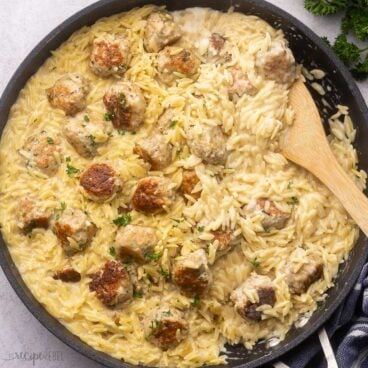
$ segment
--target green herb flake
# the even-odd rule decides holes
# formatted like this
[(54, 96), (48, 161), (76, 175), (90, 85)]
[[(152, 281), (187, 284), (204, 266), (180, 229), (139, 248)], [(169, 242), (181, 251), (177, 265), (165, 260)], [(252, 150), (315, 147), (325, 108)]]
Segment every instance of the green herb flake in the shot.
[(109, 248), (109, 254), (113, 257), (115, 258), (117, 254), (116, 251), (115, 246), (114, 248), (113, 246)]
[(80, 171), (79, 169), (74, 167), (68, 163), (67, 165), (66, 172), (69, 177), (74, 177), (74, 175), (79, 173)]
[(103, 115), (104, 120), (107, 121), (112, 121), (114, 118), (114, 114), (107, 112)]
[(172, 314), (170, 310), (166, 310), (168, 311), (164, 311), (163, 310), (162, 315), (167, 317), (172, 316)]
[(256, 256), (254, 259), (253, 257), (253, 259), (249, 261), (252, 265), (254, 268), (258, 268), (260, 266), (260, 262), (257, 258)]
[(69, 156), (68, 157), (67, 156), (65, 160), (67, 161), (65, 162), (70, 162), (71, 160), (70, 156)]
[(143, 297), (143, 293), (142, 291), (134, 290), (133, 294), (133, 298), (136, 299), (141, 298)]
[(200, 232), (203, 232), (205, 228), (204, 226), (197, 226), (197, 230)]
[(291, 189), (293, 185), (293, 181), (289, 181), (287, 187), (287, 189)]
[(160, 272), (162, 276), (166, 279), (169, 279), (170, 277), (170, 272), (167, 270), (163, 270), (165, 269), (161, 268)]
[(84, 115), (84, 121), (88, 123), (89, 121), (90, 123), (90, 120), (88, 116), (89, 115)]
[(174, 128), (178, 123), (178, 120), (171, 120), (170, 124), (170, 128)]
[(126, 97), (124, 93), (120, 93), (119, 96), (119, 100), (122, 105), (125, 105), (126, 103)]
[(51, 145), (55, 143), (53, 139), (51, 137), (47, 137), (47, 143)]
[(162, 254), (158, 253), (152, 252), (154, 253), (150, 253), (145, 256), (146, 260), (149, 261), (156, 261), (160, 259)]
[(94, 147), (97, 145), (97, 141), (96, 143), (95, 138), (93, 135), (88, 135), (87, 137), (90, 141), (91, 146)]
[(127, 226), (131, 221), (132, 220), (131, 215), (130, 213), (127, 213), (123, 214), (114, 219), (113, 222), (114, 224), (120, 227), (121, 226)]
[(299, 199), (295, 196), (294, 196), (290, 198), (290, 202), (289, 203), (293, 205), (295, 205), (299, 203)]
[(199, 305), (201, 300), (200, 299), (198, 296), (195, 296), (191, 304), (194, 306), (198, 306)]

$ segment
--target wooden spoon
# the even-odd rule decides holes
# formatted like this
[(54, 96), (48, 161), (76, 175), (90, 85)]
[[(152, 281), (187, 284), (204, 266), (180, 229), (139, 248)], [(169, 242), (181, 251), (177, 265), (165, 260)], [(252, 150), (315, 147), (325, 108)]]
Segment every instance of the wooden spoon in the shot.
[(294, 124), (287, 130), (282, 152), (285, 157), (291, 161), (303, 167), (315, 175), (340, 201), (346, 210), (364, 233), (368, 236), (368, 199), (357, 187), (337, 161), (331, 150), (324, 131), (319, 113), (312, 97), (303, 82), (299, 78), (291, 88), (289, 95), (289, 102), (295, 113), (295, 117)]

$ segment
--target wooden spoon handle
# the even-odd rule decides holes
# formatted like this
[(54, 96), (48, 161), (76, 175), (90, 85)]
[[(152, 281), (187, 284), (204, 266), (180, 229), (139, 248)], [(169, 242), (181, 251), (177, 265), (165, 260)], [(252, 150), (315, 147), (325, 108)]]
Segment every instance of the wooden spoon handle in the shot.
[(327, 153), (325, 150), (325, 154), (331, 157), (324, 158), (319, 161), (319, 165), (313, 168), (310, 168), (310, 171), (323, 182), (340, 201), (350, 215), (367, 237), (368, 235), (368, 199), (358, 188), (351, 178), (347, 174), (338, 162), (331, 151)]

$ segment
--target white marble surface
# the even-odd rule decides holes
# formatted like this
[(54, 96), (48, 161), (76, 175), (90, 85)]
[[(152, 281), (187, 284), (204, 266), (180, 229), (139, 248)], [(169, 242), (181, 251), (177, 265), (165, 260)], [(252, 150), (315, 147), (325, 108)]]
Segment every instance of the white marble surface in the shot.
[[(11, 288), (2, 271), (0, 271), (0, 368), (14, 368), (35, 366), (39, 368), (67, 368), (71, 367), (86, 368), (96, 368), (101, 366), (80, 355), (62, 343), (45, 329), (27, 310)], [(1, 42), (0, 65), (0, 95), (12, 74), (24, 58), (41, 39), (57, 25), (80, 9), (95, 2), (92, 0), (0, 0), (0, 26)], [(303, 0), (269, 0), (274, 4), (284, 9), (301, 20), (320, 35), (326, 35), (332, 38), (338, 30), (338, 17), (322, 18), (314, 17), (303, 9)], [(368, 102), (368, 82), (358, 84)], [(42, 355), (42, 359), (37, 359), (40, 352), (47, 352), (49, 355)], [(33, 366), (32, 355), (36, 358)]]

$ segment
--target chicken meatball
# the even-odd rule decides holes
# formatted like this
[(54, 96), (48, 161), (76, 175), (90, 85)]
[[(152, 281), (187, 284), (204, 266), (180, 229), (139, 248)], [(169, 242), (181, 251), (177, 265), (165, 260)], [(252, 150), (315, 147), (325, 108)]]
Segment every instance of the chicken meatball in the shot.
[(119, 192), (122, 188), (122, 184), (121, 180), (115, 171), (108, 165), (104, 163), (94, 164), (88, 167), (83, 173), (80, 179), (80, 185), (82, 186), (87, 197), (94, 201), (100, 202), (101, 201), (106, 201), (112, 199), (118, 191)]
[(165, 46), (170, 45), (174, 43), (181, 38), (182, 34), (180, 29), (173, 20), (172, 15), (166, 12), (162, 11), (151, 13), (147, 20), (144, 32), (144, 46), (147, 52), (151, 52), (156, 53), (162, 50)]
[(113, 261), (108, 261), (101, 270), (91, 276), (92, 279), (89, 285), (90, 291), (95, 292), (98, 299), (105, 305), (109, 307), (119, 307), (130, 302), (133, 298), (133, 285), (129, 273), (119, 262)]
[(158, 75), (160, 80), (167, 85), (171, 85), (175, 82), (177, 78), (189, 77), (193, 77), (197, 73), (200, 63), (199, 59), (196, 57), (192, 51), (185, 49), (178, 48), (172, 47), (167, 47), (158, 54), (157, 65)]
[(21, 199), (17, 207), (16, 218), (19, 229), (25, 234), (29, 233), (35, 228), (42, 228), (47, 229), (49, 225), (50, 216), (49, 212), (33, 199), (28, 197)]
[(194, 193), (192, 192), (200, 181), (195, 171), (193, 170), (184, 170), (182, 176), (182, 182), (180, 188), (182, 192), (183, 193), (191, 196), (196, 199), (200, 197), (202, 191), (198, 191)]
[(165, 210), (173, 204), (175, 197), (174, 185), (169, 179), (162, 177), (151, 176), (139, 180), (136, 188), (132, 198), (132, 205), (135, 210), (140, 211), (146, 213), (156, 213)]
[(40, 135), (35, 135), (28, 138), (23, 147), (19, 152), (23, 158), (27, 167), (35, 168), (49, 176), (53, 176), (58, 170), (62, 160), (60, 144), (60, 140), (57, 138), (53, 138), (44, 131), (39, 134)]
[(240, 67), (234, 67), (230, 70), (232, 77), (232, 83), (228, 91), (231, 100), (235, 101), (239, 98), (246, 94), (252, 96), (257, 93), (257, 88), (251, 83), (247, 77), (242, 71)]
[(130, 50), (130, 42), (125, 35), (119, 34), (104, 33), (94, 39), (90, 59), (90, 67), (93, 73), (101, 77), (107, 77), (113, 75), (121, 76), (125, 73), (129, 65), (131, 57)]
[(172, 146), (167, 141), (163, 135), (159, 134), (153, 134), (148, 137), (139, 141), (135, 147), (134, 146), (133, 152), (142, 158), (142, 159), (150, 164), (152, 170), (161, 170), (168, 166), (171, 162), (172, 154)]
[(86, 158), (92, 158), (98, 154), (98, 149), (108, 141), (111, 131), (105, 121), (90, 118), (88, 115), (84, 115), (69, 120), (69, 121), (63, 128), (63, 132), (68, 142), (71, 144), (78, 154)]
[(296, 65), (294, 57), (291, 51), (287, 46), (287, 42), (282, 40), (276, 40), (272, 42), (270, 48), (264, 52), (259, 52), (256, 59), (256, 66), (257, 70), (264, 78), (276, 81), (277, 83), (288, 84), (292, 84), (296, 77)]
[(201, 125), (193, 126), (186, 130), (187, 138), (187, 143), (190, 149), (191, 153), (197, 156), (202, 159), (204, 163), (216, 165), (224, 165), (226, 161), (227, 155), (226, 144), (227, 140), (225, 136), (220, 127), (216, 126), (210, 126), (202, 124)]
[(79, 282), (81, 279), (81, 274), (77, 271), (71, 267), (67, 267), (63, 269), (58, 271), (53, 275), (53, 279), (58, 280), (60, 280), (64, 282), (72, 282), (70, 283)]
[(324, 265), (322, 259), (318, 257), (309, 257), (306, 263), (297, 271), (295, 273), (291, 266), (287, 275), (287, 282), (291, 294), (295, 294), (299, 295), (305, 293), (312, 284), (321, 278), (322, 278)]
[(247, 207), (247, 212), (253, 214), (253, 213), (262, 212), (264, 216), (262, 221), (262, 225), (265, 231), (273, 228), (279, 230), (285, 227), (289, 218), (290, 218), (290, 214), (282, 211), (276, 206), (274, 201), (266, 198), (258, 198), (260, 199), (255, 199), (250, 202)]
[(89, 218), (86, 213), (79, 209), (69, 208), (63, 211), (55, 222), (53, 227), (53, 231), (60, 241), (63, 249), (67, 255), (72, 255), (83, 250), (89, 246), (97, 230), (96, 226)]
[(90, 90), (90, 83), (88, 79), (79, 74), (75, 73), (71, 73), (64, 76), (57, 80), (53, 87), (47, 89), (47, 97), (50, 104), (53, 108), (58, 108), (63, 110), (66, 115), (74, 115), (78, 112), (82, 111), (86, 107), (87, 101), (87, 97)]
[(205, 251), (202, 248), (196, 251), (182, 257), (175, 263), (172, 274), (174, 283), (188, 296), (199, 296), (205, 293), (209, 288), (212, 282), (212, 275), (208, 266), (208, 262)]
[(128, 225), (125, 227), (121, 227), (118, 231), (116, 236), (115, 243), (117, 248), (117, 252), (120, 258), (125, 261), (135, 260), (136, 261), (142, 263), (145, 261), (145, 257), (149, 254), (153, 252), (153, 249), (157, 242), (156, 230), (151, 227), (135, 225)]
[[(269, 277), (260, 275), (252, 275), (247, 280), (231, 293), (230, 299), (234, 304), (236, 311), (244, 318), (248, 318), (255, 321), (261, 321), (262, 317), (262, 312), (256, 309), (263, 305), (270, 305), (272, 308), (276, 302), (276, 298), (275, 289), (273, 283)], [(253, 295), (256, 293), (258, 301), (252, 302), (249, 300), (248, 295)]]
[(109, 114), (109, 118), (111, 119), (113, 124), (116, 129), (131, 130), (137, 129), (143, 122), (146, 109), (146, 102), (141, 90), (136, 84), (129, 82), (119, 82), (104, 94), (103, 101)]
[(225, 37), (218, 33), (212, 33), (205, 42), (208, 45), (205, 56), (208, 62), (219, 63), (224, 63), (232, 60), (232, 56), (231, 51), (229, 47)]
[(217, 247), (216, 256), (217, 259), (221, 257), (227, 253), (237, 244), (237, 240), (238, 240), (234, 235), (232, 230), (217, 230), (215, 231), (211, 231), (214, 236), (214, 237), (212, 241), (213, 243), (217, 243)]
[(175, 308), (164, 305), (159, 308), (152, 311), (150, 315), (146, 317), (143, 323), (145, 336), (152, 344), (163, 350), (167, 350), (175, 347), (188, 336), (188, 324), (184, 317), (182, 312)]

